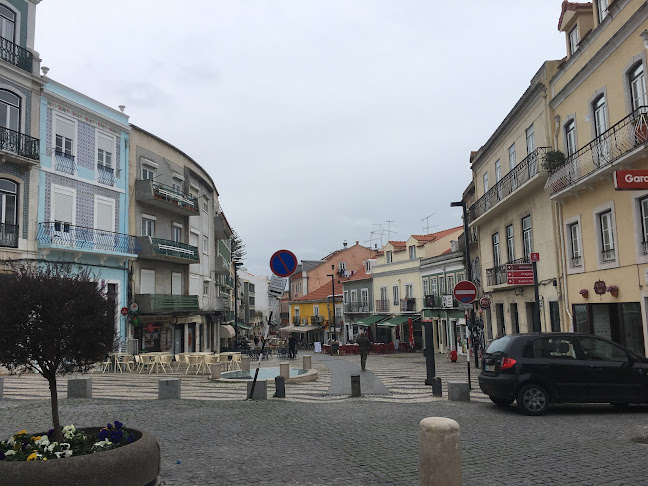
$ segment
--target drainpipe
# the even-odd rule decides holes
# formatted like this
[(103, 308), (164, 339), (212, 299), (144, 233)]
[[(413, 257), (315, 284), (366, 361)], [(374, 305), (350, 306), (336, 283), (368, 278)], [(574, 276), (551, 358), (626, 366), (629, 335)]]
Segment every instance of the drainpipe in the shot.
[(562, 202), (557, 202), (558, 215), (558, 219), (560, 239), (560, 250), (562, 266), (563, 266), (561, 274), (563, 281), (563, 300), (565, 308), (565, 311), (569, 317), (570, 321), (569, 328), (571, 333), (574, 331), (573, 326), (573, 317), (569, 308), (569, 303), (567, 279), (567, 259), (564, 243), (565, 245), (564, 227), (562, 213)]

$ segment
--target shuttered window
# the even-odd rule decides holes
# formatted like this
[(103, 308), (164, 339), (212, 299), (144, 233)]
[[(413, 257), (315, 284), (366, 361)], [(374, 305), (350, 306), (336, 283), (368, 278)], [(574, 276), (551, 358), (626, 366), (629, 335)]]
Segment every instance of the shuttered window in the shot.
[(53, 220), (57, 222), (64, 222), (72, 224), (74, 223), (74, 192), (55, 188), (54, 191), (54, 201)]
[(171, 282), (172, 286), (172, 295), (181, 295), (182, 293), (182, 274), (180, 273), (174, 273), (176, 272), (172, 273), (172, 278)]
[(150, 270), (140, 269), (140, 294), (155, 294), (155, 270)]
[(112, 232), (114, 232), (115, 228), (114, 224), (115, 220), (115, 209), (114, 202), (106, 199), (97, 197), (95, 200), (95, 228), (101, 230)]

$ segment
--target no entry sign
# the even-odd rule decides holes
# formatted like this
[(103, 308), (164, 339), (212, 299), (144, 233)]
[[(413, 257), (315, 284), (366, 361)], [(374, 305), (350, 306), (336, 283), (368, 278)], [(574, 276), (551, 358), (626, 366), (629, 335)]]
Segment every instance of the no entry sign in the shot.
[(477, 288), (472, 282), (464, 280), (457, 283), (454, 288), (453, 293), (456, 300), (462, 303), (472, 303), (475, 299), (477, 295)]

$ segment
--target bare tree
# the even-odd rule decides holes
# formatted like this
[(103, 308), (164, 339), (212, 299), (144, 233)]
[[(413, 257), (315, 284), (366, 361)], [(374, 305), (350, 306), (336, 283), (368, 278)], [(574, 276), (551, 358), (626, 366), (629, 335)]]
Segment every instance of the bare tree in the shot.
[(114, 303), (96, 281), (91, 280), (93, 276), (88, 269), (73, 272), (70, 265), (48, 263), (28, 265), (15, 269), (14, 273), (3, 276), (0, 282), (0, 307), (2, 314), (0, 321), (0, 363), (13, 372), (32, 370), (41, 374), (49, 383), (54, 434), (57, 441), (61, 442), (61, 435), (57, 391), (57, 376), (75, 372), (86, 372), (97, 362), (104, 360), (112, 350), (115, 336), (115, 311)]

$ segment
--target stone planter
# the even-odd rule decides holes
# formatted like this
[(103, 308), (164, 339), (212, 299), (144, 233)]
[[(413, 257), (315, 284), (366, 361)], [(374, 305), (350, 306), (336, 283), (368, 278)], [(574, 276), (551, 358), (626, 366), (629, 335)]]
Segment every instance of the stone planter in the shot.
[[(159, 484), (160, 450), (156, 439), (150, 433), (129, 429), (137, 439), (133, 443), (110, 450), (87, 455), (44, 461), (0, 461), (0, 483), (15, 486), (35, 486), (82, 486), (96, 484), (104, 486), (151, 486)], [(81, 429), (89, 435), (97, 433), (102, 426)]]

